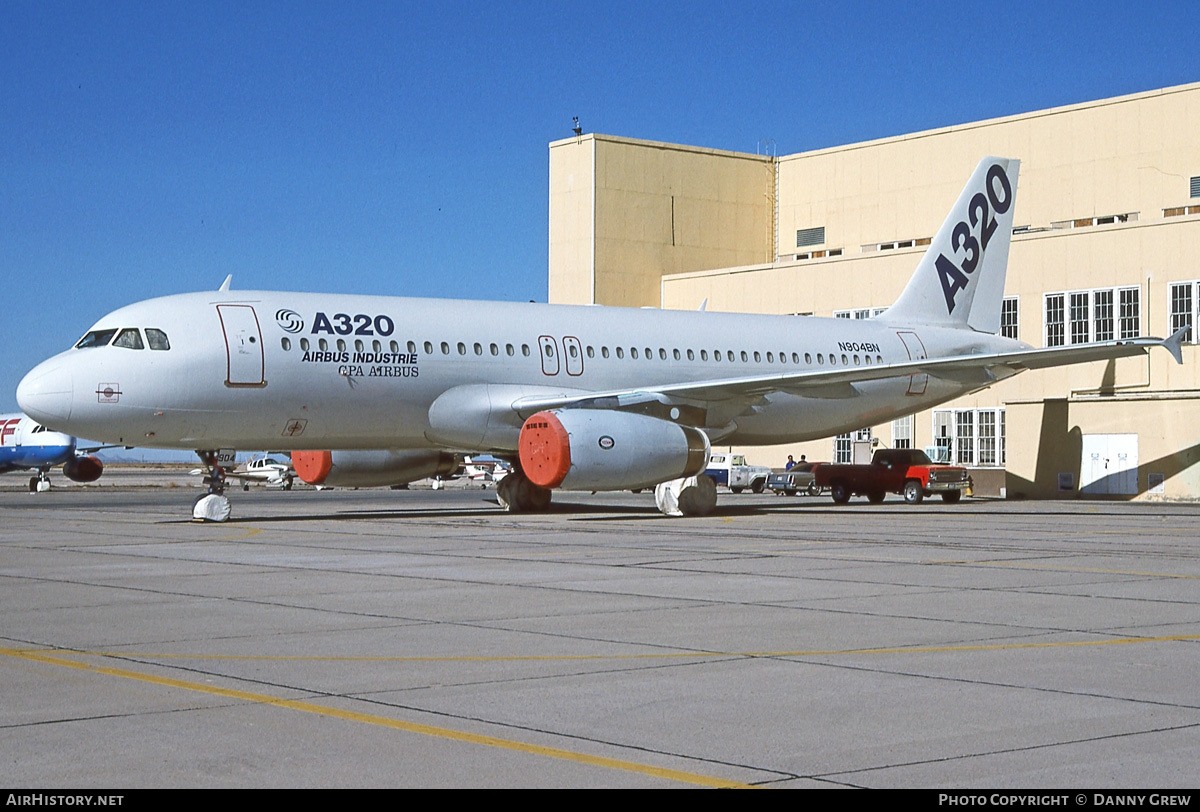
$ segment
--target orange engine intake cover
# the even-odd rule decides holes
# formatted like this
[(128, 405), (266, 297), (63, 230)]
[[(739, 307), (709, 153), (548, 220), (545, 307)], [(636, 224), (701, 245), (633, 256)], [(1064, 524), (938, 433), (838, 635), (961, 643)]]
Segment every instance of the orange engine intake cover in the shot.
[(533, 415), (523, 425), (519, 438), (519, 456), (523, 472), (532, 483), (545, 488), (555, 488), (563, 482), (571, 467), (570, 437), (564, 426), (552, 412), (544, 411)]
[(297, 475), (305, 482), (312, 485), (318, 485), (323, 484), (333, 467), (331, 451), (296, 451), (291, 454), (292, 463)]

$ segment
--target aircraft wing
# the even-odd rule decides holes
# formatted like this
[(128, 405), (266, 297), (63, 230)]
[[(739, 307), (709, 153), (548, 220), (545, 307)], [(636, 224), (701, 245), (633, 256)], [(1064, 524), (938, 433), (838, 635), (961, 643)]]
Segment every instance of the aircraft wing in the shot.
[(675, 383), (625, 390), (556, 396), (534, 396), (519, 398), (512, 407), (524, 416), (543, 410), (579, 405), (624, 409), (650, 400), (715, 401), (740, 400), (749, 403), (773, 392), (786, 392), (803, 396), (823, 398), (855, 397), (859, 392), (851, 384), (921, 374), (984, 386), (1027, 369), (1038, 369), (1146, 354), (1151, 347), (1161, 346), (1167, 349), (1178, 363), (1182, 363), (1181, 342), (1188, 331), (1187, 326), (1166, 339), (1150, 337), (1047, 348), (1033, 348), (997, 353), (981, 353), (848, 368)]
[(134, 446), (123, 445), (119, 444), (110, 444), (106, 445), (91, 446), (84, 448), (76, 448), (77, 453), (82, 454), (92, 454), (102, 450), (117, 448), (121, 448), (126, 450), (130, 450), (134, 448)]

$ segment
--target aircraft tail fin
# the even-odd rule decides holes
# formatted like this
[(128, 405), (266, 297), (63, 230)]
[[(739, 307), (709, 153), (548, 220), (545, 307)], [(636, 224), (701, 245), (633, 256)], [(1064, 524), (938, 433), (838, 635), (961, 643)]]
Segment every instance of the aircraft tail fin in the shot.
[(880, 319), (907, 326), (928, 325), (966, 328), (988, 333), (998, 333), (1012, 229), (1019, 160), (987, 157), (980, 162), (922, 258), (909, 282), (893, 306)]

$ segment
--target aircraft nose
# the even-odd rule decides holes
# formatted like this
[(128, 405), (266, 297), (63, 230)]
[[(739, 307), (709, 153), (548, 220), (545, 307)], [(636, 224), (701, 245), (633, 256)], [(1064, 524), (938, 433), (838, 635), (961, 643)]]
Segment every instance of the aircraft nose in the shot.
[(40, 423), (49, 424), (69, 419), (71, 415), (73, 395), (73, 376), (68, 366), (57, 359), (52, 359), (37, 366), (26, 375), (17, 387), (16, 398), (23, 412)]

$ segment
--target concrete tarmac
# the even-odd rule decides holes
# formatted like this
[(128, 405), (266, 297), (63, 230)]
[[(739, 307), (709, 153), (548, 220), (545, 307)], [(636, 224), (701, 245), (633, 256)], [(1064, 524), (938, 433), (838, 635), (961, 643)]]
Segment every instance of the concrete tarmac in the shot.
[(189, 522), (195, 487), (127, 487), (129, 474), (105, 474), (106, 487), (57, 487), (49, 493), (0, 492), (0, 782), (11, 787), (684, 787), (1172, 788), (1197, 786), (1200, 760), (1200, 696), (1195, 669), (1200, 647), (1200, 506), (1191, 504), (981, 501), (834, 505), (827, 499), (722, 494), (716, 515), (700, 519), (661, 518), (650, 494), (558, 494), (549, 514), (506, 515), (480, 490), (231, 491), (235, 520), (221, 525)]

